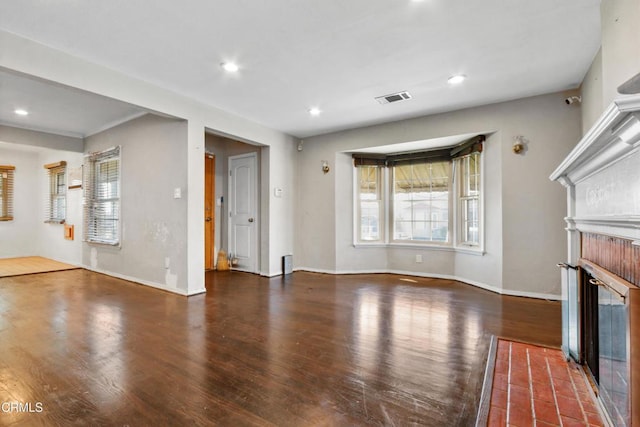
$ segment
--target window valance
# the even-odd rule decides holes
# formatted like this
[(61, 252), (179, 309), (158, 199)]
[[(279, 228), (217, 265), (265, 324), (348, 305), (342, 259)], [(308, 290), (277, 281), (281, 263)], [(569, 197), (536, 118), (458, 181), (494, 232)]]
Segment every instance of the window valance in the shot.
[(367, 153), (353, 153), (352, 157), (355, 166), (382, 166), (391, 167), (405, 164), (422, 163), (433, 163), (447, 161), (477, 152), (482, 152), (483, 148), (483, 144), (486, 139), (485, 135), (478, 135), (452, 147), (441, 149), (429, 150), (406, 153), (383, 154)]

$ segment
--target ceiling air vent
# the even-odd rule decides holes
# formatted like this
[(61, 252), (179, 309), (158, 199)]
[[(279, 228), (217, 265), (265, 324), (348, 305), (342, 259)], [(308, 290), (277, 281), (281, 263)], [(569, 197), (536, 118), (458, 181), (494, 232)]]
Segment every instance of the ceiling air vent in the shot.
[(411, 99), (411, 95), (406, 91), (391, 94), (378, 97), (374, 98), (381, 104), (386, 104)]

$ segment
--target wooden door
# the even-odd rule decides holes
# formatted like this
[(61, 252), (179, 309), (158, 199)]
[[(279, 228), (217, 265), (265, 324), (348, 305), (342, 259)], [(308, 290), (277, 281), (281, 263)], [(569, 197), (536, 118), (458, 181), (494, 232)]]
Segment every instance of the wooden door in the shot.
[(205, 209), (204, 213), (205, 223), (205, 270), (212, 270), (214, 267), (214, 242), (215, 230), (214, 211), (215, 189), (215, 156), (210, 154), (205, 154)]

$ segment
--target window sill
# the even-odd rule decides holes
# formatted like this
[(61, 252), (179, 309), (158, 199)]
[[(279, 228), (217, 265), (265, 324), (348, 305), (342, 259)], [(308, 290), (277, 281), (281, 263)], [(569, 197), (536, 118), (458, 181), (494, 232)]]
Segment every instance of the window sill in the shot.
[(50, 220), (46, 220), (43, 222), (50, 224), (63, 224), (67, 221), (63, 219), (60, 220), (56, 219), (52, 219)]
[(417, 249), (425, 250), (429, 251), (433, 250), (438, 251), (454, 252), (478, 256), (482, 256), (486, 253), (481, 247), (457, 247), (446, 245), (431, 245), (423, 244), (401, 243), (356, 243), (352, 246), (357, 249), (376, 248), (380, 248)]
[(85, 242), (92, 245), (97, 245), (107, 247), (120, 248), (121, 246), (120, 242), (114, 242), (116, 243), (110, 242), (99, 241), (91, 240), (86, 240)]

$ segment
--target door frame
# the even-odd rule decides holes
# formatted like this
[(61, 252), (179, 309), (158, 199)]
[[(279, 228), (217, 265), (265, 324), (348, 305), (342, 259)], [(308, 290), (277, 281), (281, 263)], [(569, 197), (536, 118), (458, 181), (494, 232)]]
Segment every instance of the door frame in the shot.
[[(205, 182), (205, 209), (204, 213), (205, 227), (204, 235), (205, 270), (213, 270), (215, 267), (215, 222), (216, 218), (215, 211), (216, 204), (215, 201), (215, 155), (211, 153), (205, 153), (204, 159), (205, 163), (205, 174), (204, 178)], [(210, 212), (207, 213), (207, 197), (210, 197), (209, 201), (210, 207)], [(207, 222), (211, 224), (211, 233), (207, 233)], [(210, 166), (211, 170), (210, 176), (207, 176), (207, 170)]]
[(231, 253), (232, 223), (231, 212), (231, 208), (234, 202), (233, 188), (233, 178), (231, 175), (233, 161), (244, 158), (253, 158), (254, 176), (253, 180), (250, 184), (253, 188), (253, 203), (255, 211), (253, 217), (255, 220), (255, 225), (252, 238), (252, 249), (255, 256), (254, 265), (254, 269), (247, 269), (231, 267), (232, 269), (256, 274), (260, 272), (260, 264), (261, 260), (260, 255), (260, 210), (261, 212), (259, 187), (260, 167), (257, 151), (238, 155), (228, 156), (227, 160), (228, 174), (227, 196), (229, 200), (226, 213), (227, 223), (227, 235), (228, 249)]

